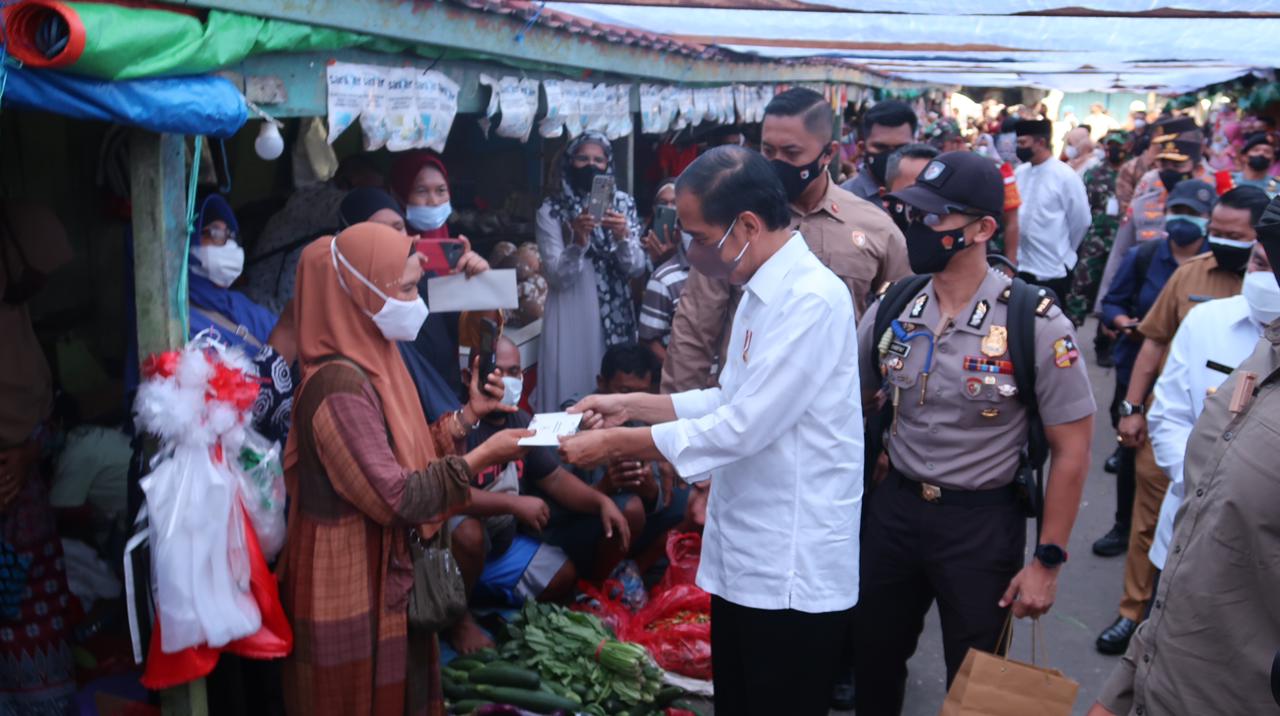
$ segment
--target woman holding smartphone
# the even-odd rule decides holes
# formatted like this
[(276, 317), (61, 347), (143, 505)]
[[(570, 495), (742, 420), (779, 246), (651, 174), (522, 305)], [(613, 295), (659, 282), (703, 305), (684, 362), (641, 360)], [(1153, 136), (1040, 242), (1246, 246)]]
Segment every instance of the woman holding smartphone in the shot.
[(548, 197), (537, 212), (536, 236), (549, 289), (539, 350), (537, 389), (533, 402), (538, 411), (557, 411), (565, 401), (592, 392), (602, 356), (608, 346), (636, 341), (637, 326), (629, 279), (644, 271), (646, 257), (640, 241), (641, 229), (633, 197), (623, 191), (608, 191), (607, 183), (596, 178), (615, 176), (611, 144), (603, 134), (588, 131), (571, 142), (558, 160), (554, 194)]

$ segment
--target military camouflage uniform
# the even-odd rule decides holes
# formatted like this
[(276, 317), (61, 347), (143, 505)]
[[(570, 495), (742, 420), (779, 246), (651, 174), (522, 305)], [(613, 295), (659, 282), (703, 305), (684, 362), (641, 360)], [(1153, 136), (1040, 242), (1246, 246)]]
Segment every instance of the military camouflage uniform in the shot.
[[(1094, 304), (1100, 281), (1120, 222), (1118, 214), (1112, 200), (1116, 193), (1117, 169), (1105, 161), (1087, 171), (1083, 177), (1092, 216), (1092, 222), (1078, 251), (1079, 259), (1073, 271), (1071, 288), (1064, 311), (1076, 326), (1082, 325)], [(1107, 212), (1108, 204), (1112, 204), (1112, 214)]]

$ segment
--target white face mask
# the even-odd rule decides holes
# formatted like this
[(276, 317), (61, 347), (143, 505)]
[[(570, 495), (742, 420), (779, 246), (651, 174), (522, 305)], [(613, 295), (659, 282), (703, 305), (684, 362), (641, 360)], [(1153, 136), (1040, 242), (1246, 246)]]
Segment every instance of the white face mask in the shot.
[(198, 264), (192, 264), (191, 270), (198, 275), (205, 277), (219, 287), (226, 288), (232, 285), (242, 272), (244, 263), (244, 251), (235, 240), (228, 240), (224, 245), (202, 245), (192, 248), (191, 253), (198, 260)]
[(451, 202), (446, 202), (436, 206), (410, 206), (406, 208), (406, 219), (411, 227), (419, 231), (429, 231), (437, 229), (444, 225), (452, 213)]
[(1079, 152), (1076, 146), (1068, 145), (1065, 149), (1065, 155), (1068, 160), (1073, 160), (1078, 157)]
[(504, 393), (501, 401), (503, 405), (512, 406), (517, 406), (523, 393), (523, 379), (507, 376), (502, 377), (504, 388)]
[(383, 292), (354, 268), (336, 248), (336, 237), (331, 243), (331, 255), (340, 285), (351, 297), (351, 292), (344, 279), (338, 266), (339, 260), (359, 280), (385, 302), (383, 306), (375, 315), (361, 308), (370, 317), (386, 339), (390, 341), (412, 341), (416, 338), (429, 314), (429, 309), (420, 295), (416, 300), (409, 301), (393, 298)]
[(1242, 289), (1242, 294), (1248, 303), (1251, 317), (1261, 326), (1267, 326), (1280, 317), (1280, 285), (1271, 271), (1254, 271), (1245, 274)]

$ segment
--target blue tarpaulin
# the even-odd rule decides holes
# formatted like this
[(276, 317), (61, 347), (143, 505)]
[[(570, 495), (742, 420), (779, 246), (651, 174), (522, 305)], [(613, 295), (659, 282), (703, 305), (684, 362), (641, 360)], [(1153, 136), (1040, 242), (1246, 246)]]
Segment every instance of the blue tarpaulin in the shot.
[(0, 74), (7, 74), (0, 108), (17, 107), (44, 111), (80, 119), (97, 120), (147, 129), (155, 132), (228, 138), (244, 125), (248, 117), (248, 110), (241, 92), (226, 78), (205, 75), (140, 79), (121, 81), (106, 81), (65, 74), (56, 71), (21, 68), (5, 65), (0, 67)]

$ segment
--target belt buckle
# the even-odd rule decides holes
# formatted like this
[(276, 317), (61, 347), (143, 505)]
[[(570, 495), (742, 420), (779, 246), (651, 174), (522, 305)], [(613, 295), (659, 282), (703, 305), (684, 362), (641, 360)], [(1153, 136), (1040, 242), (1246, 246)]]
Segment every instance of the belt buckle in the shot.
[(924, 500), (931, 503), (935, 503), (939, 501), (943, 492), (940, 487), (926, 483), (921, 483), (921, 495)]

